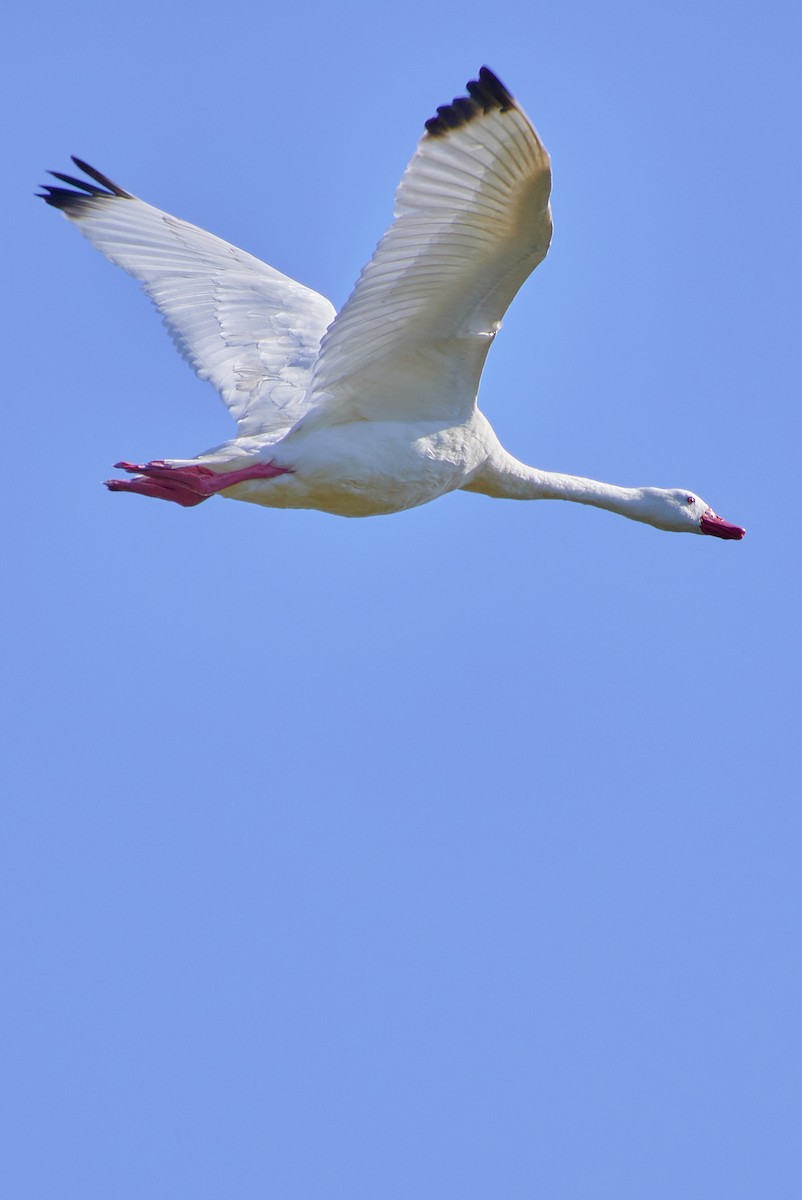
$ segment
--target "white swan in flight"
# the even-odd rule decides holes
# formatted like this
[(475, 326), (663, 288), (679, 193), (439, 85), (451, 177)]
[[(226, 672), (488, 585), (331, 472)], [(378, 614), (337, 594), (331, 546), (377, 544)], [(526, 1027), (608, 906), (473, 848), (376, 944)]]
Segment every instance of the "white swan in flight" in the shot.
[(740, 539), (744, 530), (719, 518), (699, 496), (686, 489), (628, 488), (528, 467), (505, 451), (475, 402), (484, 361), (509, 303), (548, 250), (551, 235), (549, 158), (529, 119), (497, 77), (485, 66), (463, 96), (440, 108), (429, 122), (396, 193), (394, 219), (338, 315), (329, 301), (243, 251), (140, 200), (79, 159), (73, 160), (88, 180), (52, 172), (63, 186), (46, 185), (41, 197), (64, 214), (108, 258), (139, 280), (161, 314), (179, 350), (200, 376), (214, 384), (237, 424), (237, 437), (192, 459), (115, 464), (133, 477), (108, 480), (107, 487), (193, 506), (215, 494), (272, 507), (318, 509), (345, 516), (385, 514), (417, 506), (458, 488), (513, 500), (562, 499), (596, 506), (666, 530)]

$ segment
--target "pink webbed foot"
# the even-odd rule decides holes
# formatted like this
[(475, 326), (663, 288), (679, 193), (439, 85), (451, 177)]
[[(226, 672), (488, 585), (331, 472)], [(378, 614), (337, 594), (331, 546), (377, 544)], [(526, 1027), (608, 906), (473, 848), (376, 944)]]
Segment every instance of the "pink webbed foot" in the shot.
[(105, 481), (105, 485), (110, 491), (119, 492), (127, 492), (175, 502), (184, 507), (190, 507), (201, 503), (209, 497), (197, 493), (185, 487), (162, 482), (142, 476), (138, 476), (132, 479), (112, 479)]
[(162, 460), (155, 460), (145, 464), (135, 464), (123, 461), (116, 463), (115, 467), (135, 475), (135, 479), (110, 479), (105, 484), (111, 491), (125, 491), (175, 502), (185, 507), (197, 505), (215, 494), (245, 481), (256, 479), (270, 479), (290, 472), (290, 468), (277, 467), (271, 463), (257, 462), (238, 470), (219, 472), (200, 465), (173, 466)]

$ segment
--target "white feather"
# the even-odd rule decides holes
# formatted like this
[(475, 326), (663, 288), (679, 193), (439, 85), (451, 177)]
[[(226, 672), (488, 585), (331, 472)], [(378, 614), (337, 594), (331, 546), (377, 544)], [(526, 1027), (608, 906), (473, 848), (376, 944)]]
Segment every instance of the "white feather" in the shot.
[(305, 411), (308, 381), (325, 330), (336, 314), (329, 301), (249, 254), (206, 231), (166, 213), (132, 196), (97, 195), (79, 198), (74, 213), (66, 213), (79, 229), (106, 257), (136, 278), (159, 310), (178, 349), (200, 377), (214, 384), (235, 420), (240, 435), (279, 434), (289, 429)]

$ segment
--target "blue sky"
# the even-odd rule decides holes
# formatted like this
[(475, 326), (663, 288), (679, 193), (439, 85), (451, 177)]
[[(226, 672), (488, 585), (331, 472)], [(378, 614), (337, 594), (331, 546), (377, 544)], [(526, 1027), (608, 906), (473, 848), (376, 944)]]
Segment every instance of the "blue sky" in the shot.
[[(6, 114), (5, 243), (7, 579), (4, 594), (7, 798), (3, 847), (5, 1196), (331, 1200), (791, 1198), (800, 1194), (799, 454), (799, 13), (791, 3), (620, 3), (377, 5), (144, 4), (123, 9), (91, 2), (77, 8), (31, 2), (14, 12), (3, 72)], [(554, 249), (515, 302), (488, 362), (481, 401), (508, 450), (534, 465), (623, 483), (690, 487), (749, 532), (742, 544), (669, 535), (576, 505), (503, 503), (460, 493), (404, 515), (356, 522), (214, 501), (191, 510), (103, 491), (113, 461), (191, 455), (229, 436), (226, 410), (181, 362), (138, 289), (31, 194), (47, 168), (65, 170), (75, 152), (148, 201), (211, 229), (341, 303), (390, 217), (393, 191), (425, 120), (487, 62), (522, 101), (553, 154)]]

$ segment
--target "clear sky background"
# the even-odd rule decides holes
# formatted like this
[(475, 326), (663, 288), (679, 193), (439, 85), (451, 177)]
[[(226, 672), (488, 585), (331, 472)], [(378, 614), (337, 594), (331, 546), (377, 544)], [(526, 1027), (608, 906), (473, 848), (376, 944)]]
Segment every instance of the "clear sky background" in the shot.
[[(97, 1200), (486, 1200), (762, 1200), (801, 1196), (799, 627), (800, 19), (797, 4), (702, 0), (522, 3), (163, 3), (63, 5), (32, 0), (4, 19), (4, 118), (5, 533), (6, 831), (2, 836), (4, 1197)], [(576, 505), (507, 503), (459, 493), (404, 515), (357, 522), (212, 500), (192, 511), (102, 489), (114, 460), (192, 455), (230, 435), (226, 410), (180, 360), (139, 289), (32, 195), (46, 168), (66, 171), (75, 152), (145, 199), (218, 233), (341, 303), (391, 216), (393, 192), (426, 119), (487, 62), (522, 101), (553, 154), (554, 250), (515, 302), (488, 361), (481, 401), (508, 450), (536, 465), (621, 483), (690, 487), (749, 532), (742, 543), (670, 535)]]

